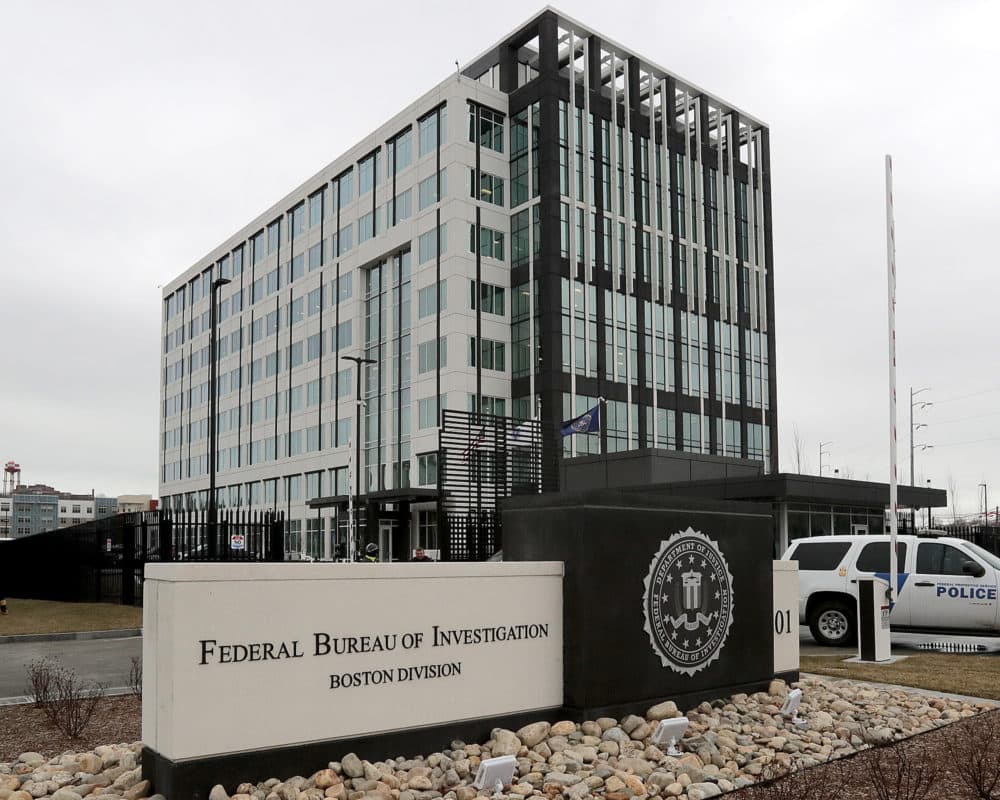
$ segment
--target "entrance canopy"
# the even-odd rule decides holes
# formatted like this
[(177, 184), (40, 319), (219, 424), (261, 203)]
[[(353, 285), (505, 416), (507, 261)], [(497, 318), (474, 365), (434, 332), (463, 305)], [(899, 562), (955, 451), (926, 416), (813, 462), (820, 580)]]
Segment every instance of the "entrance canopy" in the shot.
[[(773, 502), (817, 503), (874, 507), (887, 507), (889, 503), (889, 484), (883, 483), (785, 473), (778, 474), (672, 483), (669, 488), (672, 493), (714, 497), (719, 499), (750, 500)], [(916, 486), (898, 485), (898, 503), (900, 507), (934, 508), (947, 506), (947, 490)]]
[[(355, 498), (359, 505), (434, 502), (439, 498), (439, 491), (433, 488), (406, 487), (408, 488), (390, 489), (370, 492)], [(347, 507), (351, 494), (340, 494), (332, 496), (315, 498), (306, 502), (309, 508), (316, 509), (339, 507)]]

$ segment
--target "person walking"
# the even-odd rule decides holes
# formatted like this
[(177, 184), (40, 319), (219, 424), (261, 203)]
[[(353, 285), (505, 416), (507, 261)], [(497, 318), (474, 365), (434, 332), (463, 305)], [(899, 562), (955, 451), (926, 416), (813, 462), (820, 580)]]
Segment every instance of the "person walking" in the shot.
[(358, 556), (358, 561), (364, 563), (374, 563), (378, 561), (379, 553), (379, 546), (373, 542), (371, 542), (366, 545), (362, 554)]

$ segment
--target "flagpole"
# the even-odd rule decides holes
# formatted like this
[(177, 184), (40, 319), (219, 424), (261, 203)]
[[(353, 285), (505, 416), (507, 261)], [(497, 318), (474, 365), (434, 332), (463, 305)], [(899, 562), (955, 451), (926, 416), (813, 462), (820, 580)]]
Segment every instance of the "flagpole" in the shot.
[(542, 450), (544, 437), (542, 425), (541, 406), (541, 396), (537, 394), (534, 398), (535, 402), (535, 413), (533, 418), (536, 423), (533, 427), (533, 448), (537, 457), (532, 457), (532, 468), (535, 474), (533, 476), (536, 482), (537, 491), (540, 495), (543, 491), (542, 482)]
[(890, 155), (886, 155), (886, 204), (888, 295), (889, 357), (890, 447), (890, 609), (896, 600), (898, 578), (897, 543), (898, 522), (897, 467), (897, 442), (896, 421), (897, 411), (896, 388), (896, 341), (895, 318), (896, 275), (892, 178), (892, 163)]
[(356, 541), (355, 532), (356, 528), (355, 513), (352, 493), (354, 464), (352, 443), (349, 440), (348, 447), (348, 503), (349, 525), (349, 537), (347, 549), (347, 555), (349, 563), (354, 563), (356, 554)]
[(609, 464), (607, 442), (607, 432), (606, 423), (607, 419), (606, 410), (606, 406), (607, 402), (605, 397), (599, 396), (598, 398), (601, 415), (601, 425), (604, 436), (599, 436), (600, 447), (604, 462), (605, 470), (605, 488), (610, 488), (609, 483)]

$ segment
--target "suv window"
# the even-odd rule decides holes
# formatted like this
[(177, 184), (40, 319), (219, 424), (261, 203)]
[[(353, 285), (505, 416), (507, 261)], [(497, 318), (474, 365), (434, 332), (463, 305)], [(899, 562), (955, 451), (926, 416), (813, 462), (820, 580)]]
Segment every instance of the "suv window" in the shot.
[(832, 570), (837, 568), (850, 547), (851, 543), (846, 541), (838, 542), (801, 542), (789, 556), (789, 560), (798, 560), (800, 570)]
[[(867, 544), (862, 550), (857, 561), (857, 570), (861, 572), (881, 572), (886, 573), (890, 571), (890, 541), (880, 541)], [(906, 560), (906, 546), (905, 542), (898, 542), (898, 569), (903, 571)]]
[(961, 576), (965, 574), (962, 569), (963, 563), (972, 561), (972, 558), (955, 547), (941, 543), (922, 542), (918, 545), (917, 558), (917, 572), (922, 574), (949, 575)]

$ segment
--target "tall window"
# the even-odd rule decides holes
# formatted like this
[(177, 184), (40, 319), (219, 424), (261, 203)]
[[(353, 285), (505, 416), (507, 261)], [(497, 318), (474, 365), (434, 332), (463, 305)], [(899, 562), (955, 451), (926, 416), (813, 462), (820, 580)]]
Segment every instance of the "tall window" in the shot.
[(435, 150), (437, 145), (439, 132), (440, 130), (440, 143), (445, 144), (447, 131), (446, 120), (446, 107), (442, 106), (418, 121), (419, 155), (421, 157)]
[(372, 190), (380, 175), (380, 150), (377, 150), (359, 162), (359, 196), (363, 195)]
[[(437, 229), (432, 229), (421, 235), (418, 240), (418, 262), (422, 264), (434, 258), (437, 254), (437, 241), (438, 233)], [(446, 224), (442, 223), (440, 227), (440, 250), (442, 254), (446, 252), (447, 248), (446, 231), (447, 231)]]
[(473, 167), (470, 171), (470, 197), (504, 207), (504, 179), (481, 171), (479, 181), (476, 180), (476, 171)]
[(437, 483), (437, 452), (430, 452), (432, 453), (418, 454), (417, 458), (418, 462), (418, 481), (419, 485), (429, 485)]
[(408, 129), (389, 142), (387, 147), (388, 153), (388, 166), (390, 174), (397, 174), (412, 164), (412, 138), (413, 140), (412, 127)]
[(437, 284), (433, 284), (423, 288), (418, 291), (418, 318), (422, 319), (435, 313), (439, 305), (442, 310), (447, 308), (446, 300), (447, 296), (446, 279)]
[(347, 170), (332, 181), (332, 195), (333, 209), (342, 208), (350, 204), (353, 200), (353, 168), (348, 168)]
[(480, 366), (484, 369), (499, 371), (505, 371), (505, 343), (483, 338), (477, 346), (477, 337), (470, 337), (469, 366), (476, 366), (478, 356)]
[(418, 373), (424, 373), (432, 371), (437, 368), (438, 364), (442, 367), (447, 366), (447, 338), (443, 336), (440, 340), (436, 339), (432, 339), (418, 344)]
[(325, 188), (312, 195), (309, 199), (309, 226), (312, 227), (319, 225), (322, 219), (325, 199), (326, 190)]
[[(419, 182), (418, 187), (418, 202), (419, 210), (422, 210), (435, 203), (447, 194), (447, 171), (443, 167), (440, 172), (425, 179)], [(440, 194), (438, 188), (438, 177), (440, 177)]]
[(292, 210), (289, 216), (289, 220), (291, 231), (290, 238), (294, 238), (302, 234), (305, 228), (305, 204), (301, 203)]
[(480, 292), (476, 292), (476, 281), (472, 280), (470, 284), (470, 306), (472, 310), (476, 310), (477, 306), (485, 313), (495, 314), (501, 316), (505, 316), (505, 288), (486, 283), (480, 283)]
[(504, 128), (504, 115), (486, 108), (480, 108), (478, 132), (476, 128), (476, 105), (469, 104), (469, 141), (474, 142), (478, 140), (480, 145), (500, 153), (504, 152), (503, 142)]
[[(484, 257), (492, 258), (503, 261), (504, 257), (504, 233), (480, 225), (478, 241), (478, 251)], [(476, 226), (473, 222), (470, 226), (470, 252), (475, 253), (477, 249), (476, 232)]]
[(276, 252), (279, 246), (280, 234), (280, 220), (276, 220), (267, 227), (267, 250), (268, 254)]

